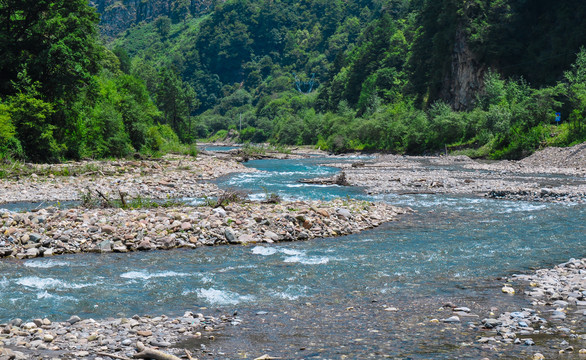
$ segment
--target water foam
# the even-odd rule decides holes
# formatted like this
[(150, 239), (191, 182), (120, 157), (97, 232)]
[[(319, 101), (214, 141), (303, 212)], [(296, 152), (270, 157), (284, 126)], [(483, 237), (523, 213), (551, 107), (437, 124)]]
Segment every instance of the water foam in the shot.
[(42, 289), (78, 289), (93, 286), (95, 285), (95, 283), (81, 284), (77, 284), (73, 283), (65, 282), (61, 280), (50, 278), (42, 278), (34, 276), (30, 276), (16, 280), (17, 284), (31, 288)]
[(295, 255), (297, 256), (293, 256), (287, 257), (284, 261), (284, 262), (289, 263), (300, 263), (306, 265), (313, 265), (326, 264), (331, 260), (327, 257), (311, 257), (299, 256)]
[(30, 260), (24, 263), (25, 268), (26, 267), (33, 268), (43, 268), (45, 269), (60, 266), (66, 266), (70, 265), (69, 263), (52, 259), (47, 260), (47, 259), (40, 260), (34, 259), (36, 260)]
[(277, 249), (268, 247), (261, 246), (257, 246), (252, 249), (252, 253), (255, 254), (259, 255), (268, 256), (272, 255), (278, 252)]
[(147, 280), (152, 278), (173, 277), (180, 277), (189, 276), (189, 274), (183, 273), (179, 273), (172, 271), (166, 271), (160, 272), (150, 273), (146, 271), (132, 271), (121, 274), (120, 277), (128, 279), (138, 279)]
[(225, 290), (219, 290), (212, 288), (207, 289), (199, 289), (195, 291), (198, 297), (202, 298), (212, 304), (217, 305), (234, 305), (238, 304), (242, 302), (246, 302), (254, 300), (254, 297), (250, 295), (241, 295), (237, 293)]

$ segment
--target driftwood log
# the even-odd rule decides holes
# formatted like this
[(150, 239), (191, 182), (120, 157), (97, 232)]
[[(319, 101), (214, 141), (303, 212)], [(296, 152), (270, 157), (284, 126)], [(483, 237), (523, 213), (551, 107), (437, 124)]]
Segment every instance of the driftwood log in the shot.
[(137, 342), (136, 348), (139, 352), (133, 355), (133, 358), (138, 359), (166, 360), (182, 360), (174, 355), (167, 354), (161, 351), (150, 348), (145, 347), (141, 342)]
[(302, 179), (298, 180), (298, 182), (303, 183), (310, 184), (327, 185), (331, 185), (348, 186), (350, 185), (347, 180), (345, 172), (342, 172), (338, 174), (331, 177), (324, 178)]

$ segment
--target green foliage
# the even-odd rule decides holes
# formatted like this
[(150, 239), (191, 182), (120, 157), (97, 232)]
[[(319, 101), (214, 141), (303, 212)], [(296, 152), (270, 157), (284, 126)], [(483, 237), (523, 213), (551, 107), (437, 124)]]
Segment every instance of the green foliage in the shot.
[(50, 122), (51, 117), (54, 113), (54, 108), (51, 104), (39, 99), (40, 96), (34, 87), (27, 93), (19, 93), (13, 96), (9, 97), (6, 112), (10, 117), (16, 130), (17, 136), (23, 147), (24, 155), (34, 161), (58, 161), (64, 150), (64, 146), (58, 143), (54, 136), (54, 132), (57, 127)]
[(16, 130), (12, 122), (11, 107), (8, 105), (0, 103), (0, 161), (19, 157), (23, 156), (23, 151), (20, 142), (16, 137)]
[[(330, 151), (383, 150), (401, 153), (436, 153), (450, 148), (479, 156), (517, 158), (548, 144), (568, 145), (586, 139), (586, 50), (578, 51), (586, 36), (580, 15), (586, 14), (586, 6), (577, 0), (553, 6), (546, 1), (482, 0), (460, 2), (448, 0), (363, 0), (353, 1), (235, 0), (216, 2), (208, 14), (201, 16), (189, 0), (170, 0), (164, 15), (126, 30), (105, 49), (96, 36), (97, 13), (82, 0), (5, 0), (0, 3), (0, 47), (4, 52), (0, 64), (0, 157), (22, 157), (35, 161), (58, 161), (65, 158), (126, 156), (136, 150), (157, 156), (167, 151), (193, 153), (189, 145), (195, 138), (223, 139), (293, 145), (311, 144)], [(485, 75), (484, 84), (476, 89), (475, 102), (465, 111), (453, 111), (461, 106), (452, 103), (454, 67), (475, 63), (471, 73)], [(551, 129), (554, 113), (561, 111), (563, 122), (555, 131)], [(471, 58), (457, 64), (462, 54)], [(546, 17), (553, 22), (534, 21)]]

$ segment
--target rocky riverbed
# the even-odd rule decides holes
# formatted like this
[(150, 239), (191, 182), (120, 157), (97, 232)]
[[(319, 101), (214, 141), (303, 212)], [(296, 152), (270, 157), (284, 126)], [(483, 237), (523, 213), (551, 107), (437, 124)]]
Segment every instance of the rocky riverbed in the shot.
[(395, 193), (402, 194), (422, 193), (441, 194), (470, 194), (512, 200), (586, 202), (586, 144), (566, 149), (547, 149), (521, 161), (477, 162), (465, 156), (439, 156), (411, 157), (396, 155), (380, 155), (368, 160), (357, 160), (352, 163), (340, 163), (335, 165), (344, 171), (346, 181), (351, 185), (366, 187), (367, 192), (373, 194)]
[[(483, 319), (481, 323), (484, 334), (478, 341), (487, 344), (514, 344), (532, 347), (537, 344), (554, 349), (560, 354), (575, 354), (586, 355), (586, 329), (584, 325), (586, 320), (586, 258), (582, 259), (572, 259), (551, 269), (541, 269), (531, 274), (515, 275), (508, 279), (508, 283), (502, 288), (502, 292), (511, 295), (515, 293), (516, 284), (524, 294), (531, 299), (532, 308), (525, 308), (502, 313), (497, 317), (493, 316)], [(532, 359), (542, 359), (546, 358), (540, 353), (536, 352)]]
[(204, 345), (214, 341), (214, 333), (227, 326), (237, 326), (241, 321), (236, 315), (204, 316), (204, 314), (188, 311), (183, 316), (171, 318), (164, 315), (153, 317), (135, 315), (131, 318), (116, 318), (100, 320), (84, 319), (74, 316), (64, 322), (53, 322), (48, 319), (34, 319), (30, 321), (15, 319), (5, 324), (0, 324), (0, 360), (16, 359), (90, 359), (97, 360), (143, 358), (150, 360), (151, 356), (140, 356), (141, 352), (137, 348), (143, 346), (167, 355), (177, 356), (176, 358), (166, 357), (170, 360), (181, 357), (188, 358), (191, 354), (189, 350), (177, 347), (178, 342), (188, 340), (202, 344), (197, 355), (205, 356), (207, 352)]
[[(327, 202), (305, 201), (270, 204), (236, 202), (219, 209), (205, 206), (141, 209), (68, 209), (50, 208), (21, 213), (0, 210), (0, 256), (24, 258), (83, 252), (122, 252), (229, 244), (241, 244), (300, 240), (358, 232), (378, 225), (408, 211), (385, 204), (340, 200)], [(527, 348), (534, 360), (543, 358), (537, 349), (547, 347), (550, 352), (578, 355), (586, 352), (586, 337), (584, 330), (586, 258), (529, 274), (511, 277), (503, 288), (501, 296), (527, 295), (533, 302), (531, 307), (516, 309), (495, 309), (488, 315), (477, 309), (447, 303), (439, 316), (431, 309), (426, 326), (477, 332), (476, 343), (491, 350), (512, 346)], [(372, 160), (357, 160), (352, 164), (340, 164), (349, 183), (364, 186), (372, 193), (398, 192), (473, 193), (486, 196), (491, 191), (503, 192), (503, 197), (547, 201), (584, 201), (584, 166), (579, 160), (559, 162), (573, 167), (556, 168), (545, 166), (543, 162), (561, 154), (555, 150), (524, 162), (477, 163), (465, 157), (408, 157), (385, 155)], [(0, 325), (0, 359), (96, 359), (133, 358), (137, 342), (187, 359), (186, 351), (176, 344), (183, 340), (192, 340), (199, 344), (200, 356), (206, 356), (206, 349), (222, 327), (238, 325), (241, 321), (236, 315), (212, 316), (200, 314), (206, 309), (195, 309), (181, 317), (150, 317), (142, 315), (130, 318), (84, 319), (72, 318), (64, 322), (54, 322), (48, 319), (16, 320)], [(231, 160), (204, 154), (197, 159), (172, 156), (157, 160), (122, 161), (109, 163), (89, 162), (39, 167), (38, 174), (26, 178), (3, 180), (0, 203), (21, 200), (33, 201), (77, 199), (89, 187), (115, 197), (121, 191), (136, 196), (159, 199), (212, 195), (220, 192), (215, 185), (199, 181), (213, 178), (235, 171), (252, 171)], [(531, 195), (518, 196), (523, 190)]]
[(87, 190), (99, 191), (106, 196), (118, 198), (120, 191), (131, 197), (139, 197), (151, 199), (160, 199), (213, 196), (220, 190), (213, 184), (206, 181), (235, 172), (243, 172), (256, 171), (230, 159), (222, 159), (212, 155), (201, 154), (196, 158), (189, 156), (167, 155), (160, 159), (140, 160), (90, 161), (70, 162), (62, 164), (26, 164), (6, 170), (8, 177), (0, 180), (0, 209), (3, 203), (79, 200)]
[(310, 201), (288, 202), (269, 204), (247, 202), (230, 204), (224, 207), (213, 208), (209, 206), (193, 207), (179, 207), (129, 210), (119, 209), (91, 209), (75, 208), (63, 210), (54, 207), (26, 213), (0, 212), (0, 257), (30, 258), (80, 252), (125, 252), (225, 244), (269, 243), (283, 241), (305, 240), (320, 237), (338, 236), (354, 233), (374, 227), (391, 220), (408, 211), (388, 204), (339, 199), (327, 202)]

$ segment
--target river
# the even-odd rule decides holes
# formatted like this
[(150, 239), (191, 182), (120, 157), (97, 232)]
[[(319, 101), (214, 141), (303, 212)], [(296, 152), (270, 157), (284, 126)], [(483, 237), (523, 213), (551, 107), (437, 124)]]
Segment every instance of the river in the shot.
[[(150, 314), (180, 315), (186, 310), (238, 312), (244, 323), (224, 330), (207, 348), (213, 350), (214, 359), (240, 358), (249, 353), (267, 353), (284, 358), (379, 358), (388, 357), (421, 359), (478, 358), (494, 354), (473, 341), (477, 334), (466, 321), (455, 326), (429, 325), (431, 319), (449, 317), (448, 312), (439, 310), (447, 302), (469, 307), (480, 316), (486, 316), (490, 310), (501, 311), (530, 306), (522, 295), (511, 296), (500, 293), (501, 277), (541, 267), (547, 267), (571, 258), (585, 256), (586, 205), (502, 201), (475, 197), (438, 195), (390, 195), (370, 197), (359, 188), (298, 184), (297, 179), (334, 174), (337, 170), (322, 164), (336, 160), (314, 157), (300, 160), (255, 160), (247, 164), (263, 172), (232, 175), (218, 180), (218, 186), (248, 191), (254, 199), (272, 191), (287, 199), (326, 199), (345, 196), (382, 201), (413, 208), (417, 213), (360, 234), (336, 238), (272, 245), (228, 246), (157, 252), (118, 254), (88, 254), (34, 259), (26, 261), (9, 260), (0, 262), (0, 319), (48, 317), (54, 320), (63, 320), (71, 315), (99, 318)], [(505, 358), (523, 358), (525, 347), (515, 347), (504, 350)], [(200, 342), (185, 345), (200, 348)]]

